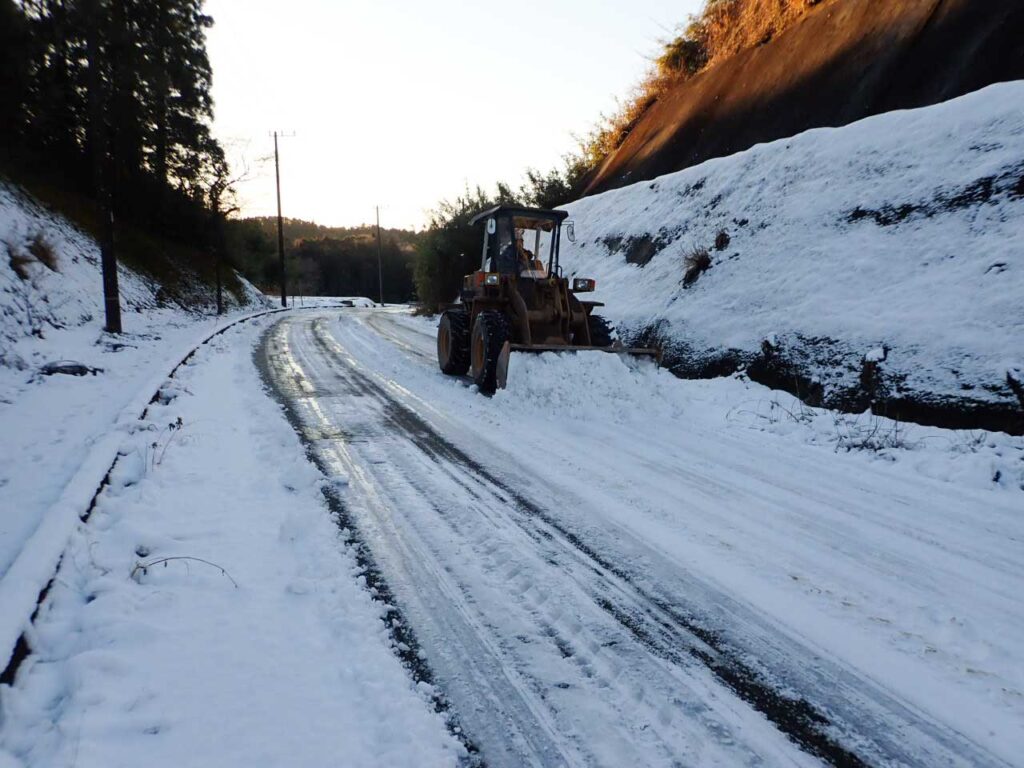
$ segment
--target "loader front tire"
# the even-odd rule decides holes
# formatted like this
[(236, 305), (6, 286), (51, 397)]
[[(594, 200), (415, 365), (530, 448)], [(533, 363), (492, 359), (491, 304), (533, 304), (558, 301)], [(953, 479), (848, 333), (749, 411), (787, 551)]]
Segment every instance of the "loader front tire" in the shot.
[(437, 351), (439, 367), (444, 374), (455, 376), (465, 375), (470, 365), (470, 321), (468, 312), (456, 310), (450, 310), (443, 312), (439, 322), (437, 336)]
[(497, 369), (503, 346), (510, 337), (508, 320), (503, 313), (491, 310), (480, 312), (473, 325), (470, 344), (470, 366), (471, 376), (481, 392), (489, 394), (494, 392), (497, 386)]

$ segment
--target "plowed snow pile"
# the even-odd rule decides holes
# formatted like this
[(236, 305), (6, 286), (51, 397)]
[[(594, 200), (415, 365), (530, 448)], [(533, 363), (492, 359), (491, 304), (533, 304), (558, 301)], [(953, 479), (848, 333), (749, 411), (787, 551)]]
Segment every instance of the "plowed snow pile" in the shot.
[(615, 354), (591, 353), (548, 353), (540, 354), (514, 353), (510, 362), (507, 388), (496, 393), (494, 398), (502, 404), (498, 407), (522, 408), (535, 413), (542, 411), (576, 419), (602, 419), (627, 420), (634, 418), (649, 419), (653, 416), (676, 419), (684, 410), (674, 386), (677, 382), (670, 373), (656, 368), (652, 361), (632, 360)]
[[(928, 407), (955, 406), (1018, 414), (1020, 370), (1024, 367), (1024, 177), (1024, 82), (997, 85), (936, 107), (881, 115), (840, 129), (819, 129), (640, 184), (584, 199), (569, 205), (579, 241), (562, 243), (566, 274), (595, 277), (609, 317), (627, 337), (653, 333), (668, 345), (670, 363), (683, 373), (709, 376), (769, 358), (799, 375), (822, 403), (864, 406), (880, 400), (904, 399)], [(686, 285), (687, 256), (706, 248), (711, 266)], [(878, 373), (865, 378), (866, 360)]]

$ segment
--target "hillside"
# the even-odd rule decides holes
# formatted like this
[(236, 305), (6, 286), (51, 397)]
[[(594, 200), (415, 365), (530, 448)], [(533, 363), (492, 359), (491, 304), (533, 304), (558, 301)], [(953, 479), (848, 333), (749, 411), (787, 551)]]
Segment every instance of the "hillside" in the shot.
[[(103, 332), (103, 309), (98, 246), (91, 237), (61, 215), (54, 213), (17, 186), (0, 180), (0, 332), (0, 367), (23, 367), (48, 339), (55, 344), (61, 331), (79, 331), (95, 335)], [(199, 275), (190, 265), (163, 257), (159, 275), (137, 272), (122, 263), (118, 270), (125, 330), (131, 332), (153, 323), (152, 317), (139, 321), (140, 316), (196, 318), (215, 311), (215, 292), (208, 275)], [(225, 300), (229, 309), (262, 304), (263, 296), (233, 271), (225, 270)]]
[[(347, 237), (376, 237), (376, 227), (373, 223), (350, 227), (328, 226), (300, 219), (285, 217), (282, 220), (285, 242), (290, 242), (300, 239), (343, 239)], [(277, 218), (272, 216), (255, 216), (239, 220), (242, 223), (250, 222), (259, 227), (264, 234), (276, 242), (277, 232)], [(395, 240), (403, 244), (413, 245), (417, 240), (417, 233), (411, 230), (383, 227), (381, 231), (383, 238)]]
[[(566, 273), (595, 277), (607, 314), (628, 340), (663, 342), (668, 366), (683, 376), (717, 376), (744, 369), (752, 379), (791, 391), (811, 403), (940, 425), (1024, 432), (1024, 317), (1019, 310), (1024, 288), (1024, 83), (1000, 84), (938, 106), (877, 116), (843, 128), (815, 130), (642, 183), (582, 199), (569, 206), (579, 241), (562, 245)], [(688, 262), (698, 261), (705, 250), (707, 270), (686, 276)]]
[(1024, 6), (1015, 0), (992, 0), (983, 4), (964, 0), (825, 0), (771, 41), (714, 63), (709, 69), (672, 87), (644, 113), (617, 150), (591, 174), (585, 192), (591, 194), (645, 180), (816, 127), (842, 126), (874, 114), (935, 104), (997, 82), (1024, 78)]

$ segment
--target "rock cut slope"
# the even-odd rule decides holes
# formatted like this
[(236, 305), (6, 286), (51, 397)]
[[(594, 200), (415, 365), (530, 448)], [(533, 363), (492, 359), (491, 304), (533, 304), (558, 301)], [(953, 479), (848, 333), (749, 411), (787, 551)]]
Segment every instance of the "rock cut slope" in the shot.
[[(755, 379), (793, 391), (809, 402), (852, 410), (871, 409), (894, 417), (944, 426), (1024, 431), (1024, 316), (1019, 309), (1024, 283), (1024, 82), (997, 85), (938, 106), (877, 116), (840, 129), (817, 129), (643, 183), (582, 199), (568, 206), (581, 240), (562, 244), (566, 273), (595, 277), (609, 317), (630, 340), (664, 342), (669, 366), (684, 376), (715, 376), (745, 367)], [(706, 271), (686, 271), (707, 250)]]
[(739, 52), (695, 77), (675, 85), (648, 109), (621, 145), (594, 174), (586, 191), (590, 194), (644, 180), (817, 127), (840, 126), (886, 111), (932, 105), (998, 82), (1024, 78), (1024, 6), (1016, 0), (824, 0), (799, 21), (765, 44)]

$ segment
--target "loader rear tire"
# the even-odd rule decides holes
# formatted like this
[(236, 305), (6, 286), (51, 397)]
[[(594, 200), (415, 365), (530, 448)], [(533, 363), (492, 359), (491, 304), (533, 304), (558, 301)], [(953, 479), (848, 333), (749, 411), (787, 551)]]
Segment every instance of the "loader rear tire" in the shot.
[(465, 375), (470, 365), (470, 320), (468, 312), (456, 310), (450, 310), (443, 312), (438, 325), (437, 342), (437, 351), (439, 367), (444, 374), (455, 376)]
[(607, 320), (598, 315), (590, 314), (587, 319), (591, 340), (591, 345), (597, 347), (610, 347), (613, 343), (613, 332), (611, 327)]
[(481, 392), (489, 394), (494, 392), (497, 386), (497, 370), (502, 348), (509, 339), (510, 333), (508, 321), (504, 314), (498, 311), (488, 310), (480, 313), (473, 325), (470, 346), (470, 366), (471, 376)]

